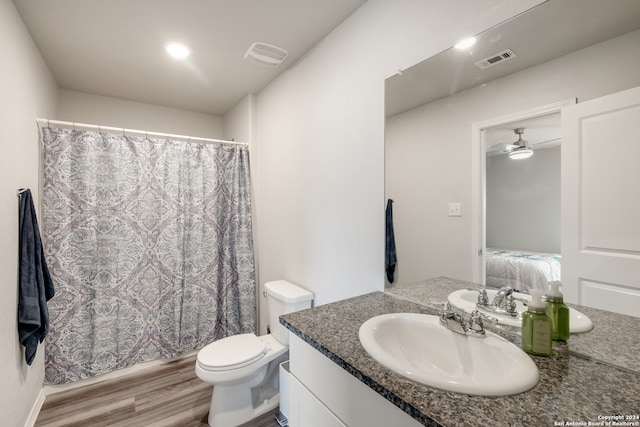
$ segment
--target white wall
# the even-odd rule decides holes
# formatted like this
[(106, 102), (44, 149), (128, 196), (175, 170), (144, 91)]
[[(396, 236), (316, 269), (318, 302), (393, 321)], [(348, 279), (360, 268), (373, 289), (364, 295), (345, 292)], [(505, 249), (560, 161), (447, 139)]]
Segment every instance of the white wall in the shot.
[(256, 96), (252, 94), (246, 96), (233, 107), (230, 111), (226, 113), (223, 119), (223, 138), (227, 140), (233, 140), (239, 142), (253, 143), (255, 139), (256, 127)]
[(515, 2), (496, 0), (460, 0), (443, 2), (435, 0), (369, 0), (297, 63), (293, 65), (258, 95), (258, 159), (259, 167), (258, 222), (261, 283), (280, 278), (287, 279), (315, 292), (317, 305), (384, 288), (384, 202), (383, 198), (384, 136), (384, 78), (450, 46), (462, 36), (477, 33), (525, 9), (539, 1)]
[(60, 90), (57, 119), (65, 121), (156, 132), (219, 139), (223, 137), (223, 119), (218, 116), (149, 104), (67, 90)]
[(39, 196), (39, 155), (38, 130), (35, 119), (39, 116), (55, 116), (57, 85), (30, 37), (11, 1), (3, 0), (0, 4), (0, 39), (3, 43), (3, 59), (0, 68), (0, 155), (0, 213), (0, 285), (1, 294), (0, 303), (0, 404), (1, 424), (5, 426), (22, 426), (29, 419), (31, 411), (38, 400), (44, 375), (43, 346), (39, 347), (32, 366), (26, 366), (17, 331), (18, 268), (18, 201), (16, 190), (22, 187), (30, 188), (36, 201)]
[[(386, 122), (386, 174), (385, 181), (386, 195), (394, 199), (394, 214), (398, 259), (398, 277), (400, 282), (411, 282), (437, 276), (444, 275), (464, 280), (472, 280), (471, 258), (472, 231), (471, 204), (474, 179), (471, 175), (472, 163), (471, 130), (472, 124), (577, 97), (579, 102), (640, 85), (640, 30), (500, 79), (478, 88), (428, 104), (390, 118)], [(459, 218), (447, 217), (447, 202), (461, 202), (463, 216)]]
[(486, 243), (487, 247), (551, 253), (560, 253), (561, 210), (560, 206), (561, 152), (560, 147), (536, 150), (531, 158), (519, 160), (511, 160), (506, 154), (486, 157)]

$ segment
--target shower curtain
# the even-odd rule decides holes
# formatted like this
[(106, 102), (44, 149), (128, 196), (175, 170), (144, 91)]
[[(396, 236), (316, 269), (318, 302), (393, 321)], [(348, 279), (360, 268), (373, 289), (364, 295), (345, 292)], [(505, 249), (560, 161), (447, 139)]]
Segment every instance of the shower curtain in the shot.
[(50, 307), (51, 327), (46, 343), (45, 383), (60, 384), (97, 375), (145, 361), (173, 357), (202, 347), (219, 338), (240, 333), (255, 332), (256, 310), (248, 147), (202, 144), (170, 140), (45, 127), (42, 131), (44, 150), (43, 224), (46, 255), (58, 292)]

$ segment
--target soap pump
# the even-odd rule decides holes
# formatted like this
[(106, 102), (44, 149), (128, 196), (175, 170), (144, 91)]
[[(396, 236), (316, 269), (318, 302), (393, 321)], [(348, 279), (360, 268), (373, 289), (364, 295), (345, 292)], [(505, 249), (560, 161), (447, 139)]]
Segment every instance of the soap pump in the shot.
[(559, 341), (568, 341), (570, 333), (569, 330), (570, 325), (569, 314), (569, 309), (563, 302), (563, 296), (559, 289), (561, 282), (557, 281), (552, 281), (549, 283), (550, 289), (546, 296), (546, 308), (547, 314), (551, 320), (552, 326), (552, 340)]
[(523, 349), (528, 353), (540, 356), (552, 356), (552, 327), (551, 320), (546, 313), (547, 308), (541, 298), (542, 294), (540, 290), (531, 290), (532, 300), (528, 305), (528, 310), (522, 314), (522, 341)]

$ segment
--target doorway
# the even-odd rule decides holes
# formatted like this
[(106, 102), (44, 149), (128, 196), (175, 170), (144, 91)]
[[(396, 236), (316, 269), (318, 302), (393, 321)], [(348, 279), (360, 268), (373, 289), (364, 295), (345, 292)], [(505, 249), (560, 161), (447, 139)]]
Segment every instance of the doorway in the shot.
[[(521, 258), (533, 254), (513, 253), (501, 249), (528, 250), (537, 256), (558, 254), (557, 274), (545, 270), (543, 284), (548, 280), (559, 280), (560, 228), (559, 206), (560, 200), (556, 201), (557, 216), (544, 210), (544, 197), (556, 197), (540, 187), (545, 185), (543, 177), (534, 183), (526, 181), (534, 178), (543, 156), (550, 158), (556, 156), (561, 142), (559, 125), (561, 110), (564, 106), (574, 104), (576, 100), (567, 100), (473, 124), (472, 129), (473, 176), (475, 177), (472, 195), (473, 218), (472, 267), (474, 282), (496, 286), (513, 286), (527, 292), (537, 280), (531, 275), (533, 270), (530, 265), (523, 267), (528, 271), (514, 273)], [(497, 263), (512, 263), (510, 274), (496, 274), (494, 269), (487, 283), (487, 259), (498, 255)], [(531, 149), (534, 157), (538, 153), (538, 166), (533, 167), (530, 159), (521, 160), (509, 159), (509, 152)], [(496, 188), (497, 174), (508, 173), (512, 174)], [(488, 165), (494, 167), (498, 166), (499, 170), (488, 177)], [(537, 229), (530, 224), (532, 214), (538, 224)], [(557, 150), (554, 155), (550, 151), (543, 154), (543, 150)], [(552, 162), (559, 161), (559, 155), (556, 160), (547, 159)], [(527, 148), (521, 141), (527, 141)], [(559, 182), (557, 188), (559, 200)]]

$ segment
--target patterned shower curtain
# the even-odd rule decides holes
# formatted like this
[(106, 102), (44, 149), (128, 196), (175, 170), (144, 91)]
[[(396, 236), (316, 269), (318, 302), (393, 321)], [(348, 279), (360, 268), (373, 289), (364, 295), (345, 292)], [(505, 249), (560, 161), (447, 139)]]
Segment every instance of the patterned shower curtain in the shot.
[(57, 292), (50, 304), (51, 328), (46, 342), (45, 381), (50, 384), (59, 384), (93, 376), (149, 360), (174, 357), (226, 336), (256, 331), (256, 310), (248, 147), (215, 145), (46, 127), (42, 129), (44, 149), (43, 225), (46, 254)]

